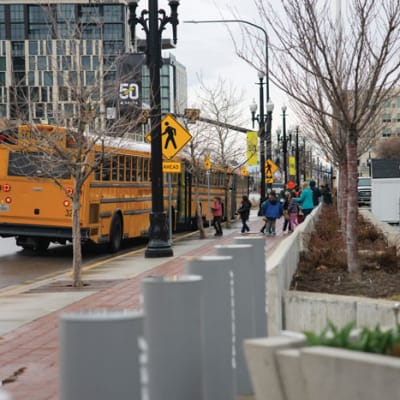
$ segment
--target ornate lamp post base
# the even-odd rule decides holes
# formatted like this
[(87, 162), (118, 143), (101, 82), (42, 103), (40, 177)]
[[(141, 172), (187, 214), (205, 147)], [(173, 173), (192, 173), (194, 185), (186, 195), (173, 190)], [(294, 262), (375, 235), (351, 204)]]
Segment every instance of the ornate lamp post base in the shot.
[(169, 233), (167, 221), (166, 213), (162, 212), (152, 212), (150, 215), (150, 239), (147, 247), (145, 253), (145, 258), (152, 258), (169, 257), (173, 256), (173, 251), (169, 239)]

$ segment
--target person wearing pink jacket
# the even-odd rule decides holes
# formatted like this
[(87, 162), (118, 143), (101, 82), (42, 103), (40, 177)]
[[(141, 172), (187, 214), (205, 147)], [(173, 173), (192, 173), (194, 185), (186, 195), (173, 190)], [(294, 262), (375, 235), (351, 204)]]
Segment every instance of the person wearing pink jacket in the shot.
[(211, 208), (212, 213), (213, 217), (213, 224), (216, 232), (214, 236), (222, 236), (223, 234), (221, 223), (222, 219), (222, 204), (221, 199), (220, 197), (216, 197), (215, 196), (213, 205)]

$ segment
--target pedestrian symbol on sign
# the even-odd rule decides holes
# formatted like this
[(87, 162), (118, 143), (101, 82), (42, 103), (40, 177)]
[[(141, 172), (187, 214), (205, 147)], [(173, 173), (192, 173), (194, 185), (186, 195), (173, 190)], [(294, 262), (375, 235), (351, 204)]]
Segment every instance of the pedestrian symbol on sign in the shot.
[(177, 148), (175, 140), (176, 133), (176, 129), (171, 126), (170, 126), (169, 122), (165, 122), (165, 125), (166, 127), (162, 135), (168, 135), (164, 146), (164, 149), (167, 149), (170, 142), (172, 143), (172, 145), (174, 148), (175, 149)]
[(167, 160), (172, 158), (193, 138), (189, 133), (172, 115), (168, 114), (161, 120), (162, 153)]

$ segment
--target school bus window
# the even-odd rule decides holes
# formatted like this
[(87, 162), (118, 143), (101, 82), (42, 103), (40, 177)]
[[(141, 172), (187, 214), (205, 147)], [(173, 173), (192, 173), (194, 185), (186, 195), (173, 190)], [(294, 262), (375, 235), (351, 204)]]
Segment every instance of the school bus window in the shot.
[(132, 159), (132, 174), (131, 179), (136, 182), (137, 180), (137, 157), (133, 156)]
[(102, 154), (100, 152), (96, 152), (95, 157), (95, 163), (97, 166), (94, 171), (94, 179), (96, 180), (100, 180), (101, 178), (101, 167), (100, 163), (102, 158)]
[(142, 182), (143, 180), (143, 159), (142, 157), (138, 157), (137, 168), (137, 180), (138, 182)]
[(0, 144), (16, 145), (17, 144), (18, 132), (17, 128), (11, 128), (13, 129), (8, 129), (0, 132)]
[(111, 161), (109, 156), (105, 156), (103, 160), (102, 171), (102, 180), (105, 181), (109, 181), (110, 179), (110, 171)]
[(125, 156), (125, 174), (126, 172), (125, 180), (127, 181), (131, 181), (131, 162), (132, 158), (129, 156)]
[(144, 181), (148, 181), (149, 179), (149, 159), (146, 158), (142, 161), (144, 161), (144, 168), (143, 173), (144, 177)]
[(118, 159), (119, 173), (119, 181), (122, 182), (125, 180), (125, 170), (124, 172), (125, 166), (125, 156), (123, 155), (118, 155)]
[(112, 177), (111, 180), (113, 181), (117, 181), (118, 177), (117, 172), (118, 174), (118, 160), (116, 156), (114, 155), (111, 160), (111, 173)]

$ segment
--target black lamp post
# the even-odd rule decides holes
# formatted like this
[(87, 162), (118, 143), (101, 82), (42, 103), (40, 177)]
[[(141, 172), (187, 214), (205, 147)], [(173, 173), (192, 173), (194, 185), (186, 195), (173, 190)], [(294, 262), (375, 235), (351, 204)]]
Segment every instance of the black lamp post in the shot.
[(152, 211), (150, 215), (150, 234), (148, 246), (145, 252), (145, 257), (167, 257), (173, 255), (169, 234), (166, 214), (164, 210), (163, 176), (162, 167), (161, 112), (160, 79), (161, 57), (161, 42), (162, 32), (168, 23), (172, 24), (173, 36), (173, 43), (176, 44), (177, 40), (177, 34), (178, 16), (177, 9), (179, 4), (179, 0), (169, 0), (170, 11), (170, 16), (162, 9), (158, 9), (158, 0), (148, 0), (148, 10), (143, 10), (138, 18), (136, 15), (136, 9), (140, 0), (128, 0), (130, 14), (129, 21), (131, 32), (131, 37), (134, 41), (134, 36), (135, 28), (137, 24), (141, 25), (146, 35), (147, 43), (146, 55), (150, 76), (150, 104), (151, 108), (150, 112), (151, 126), (151, 169), (152, 191)]
[(284, 104), (284, 106), (282, 106), (283, 128), (283, 161), (284, 177), (284, 181), (285, 187), (286, 189), (287, 181), (287, 146), (286, 127), (286, 112), (287, 108)]
[(296, 169), (296, 183), (299, 188), (300, 186), (300, 166), (299, 147), (299, 128), (300, 127), (296, 126), (295, 141), (295, 149)]
[(252, 118), (253, 128), (254, 126), (254, 122), (258, 121), (259, 126), (259, 130), (258, 134), (260, 141), (260, 171), (261, 175), (260, 190), (260, 199), (262, 202), (265, 198), (265, 139), (264, 106), (264, 96), (263, 84), (264, 75), (260, 71), (258, 75), (259, 79), (259, 97), (260, 111), (259, 115), (255, 115), (257, 109), (257, 105), (254, 100), (250, 107)]
[(303, 181), (305, 182), (307, 178), (306, 172), (307, 162), (306, 144), (306, 141), (304, 136), (303, 139)]

